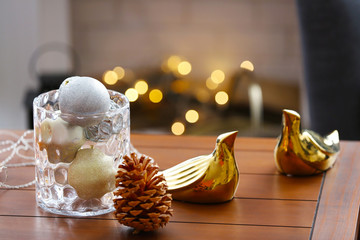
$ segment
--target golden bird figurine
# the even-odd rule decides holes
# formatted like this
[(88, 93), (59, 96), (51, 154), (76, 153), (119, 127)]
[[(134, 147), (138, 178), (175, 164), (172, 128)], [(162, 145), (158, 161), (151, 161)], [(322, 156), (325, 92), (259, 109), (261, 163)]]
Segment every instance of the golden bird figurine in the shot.
[(278, 139), (278, 142), (274, 151), (275, 163), (278, 170), (282, 173), (288, 175), (301, 176), (317, 174), (327, 170), (333, 166), (340, 151), (339, 136), (338, 131), (336, 130), (324, 137), (310, 130), (301, 130), (300, 121), (300, 116), (296, 111), (284, 109), (282, 117), (282, 131)]
[(209, 155), (200, 156), (190, 159), (163, 171), (166, 180), (168, 185), (168, 191), (172, 194), (173, 199), (190, 202), (201, 203), (216, 203), (228, 201), (233, 198), (239, 182), (239, 170), (238, 170), (234, 155), (234, 143), (238, 131), (231, 132), (222, 134), (217, 138), (215, 150)]

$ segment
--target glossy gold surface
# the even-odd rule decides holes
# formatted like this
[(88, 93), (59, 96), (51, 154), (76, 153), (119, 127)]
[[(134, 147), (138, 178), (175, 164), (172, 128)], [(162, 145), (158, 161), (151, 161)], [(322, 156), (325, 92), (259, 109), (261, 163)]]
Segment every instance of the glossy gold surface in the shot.
[(168, 186), (168, 191), (172, 194), (174, 199), (183, 201), (199, 203), (216, 203), (228, 201), (232, 199), (239, 183), (239, 170), (238, 170), (234, 155), (234, 142), (238, 131), (233, 131), (235, 132), (224, 133), (217, 138), (215, 149), (210, 155), (199, 156), (185, 161), (162, 172), (166, 179)]
[(280, 172), (287, 175), (300, 176), (317, 174), (325, 171), (332, 167), (335, 162), (339, 152), (340, 152), (339, 135), (337, 129), (327, 136), (323, 137), (316, 133), (310, 130), (301, 130), (300, 121), (300, 116), (296, 111), (284, 109), (283, 111), (282, 122), (282, 131), (278, 139), (278, 142), (274, 151), (275, 163), (278, 170)]

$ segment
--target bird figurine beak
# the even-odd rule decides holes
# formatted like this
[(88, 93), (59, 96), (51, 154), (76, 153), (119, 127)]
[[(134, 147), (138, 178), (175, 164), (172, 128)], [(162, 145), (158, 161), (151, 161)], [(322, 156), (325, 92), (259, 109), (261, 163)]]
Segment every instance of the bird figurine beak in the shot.
[(198, 203), (218, 203), (232, 200), (236, 191), (239, 181), (239, 170), (238, 170), (234, 155), (234, 142), (236, 138), (237, 131), (221, 134), (217, 139), (215, 149), (211, 154), (197, 157), (190, 159), (163, 171), (166, 180), (168, 185), (168, 190), (172, 195), (173, 199), (183, 201)]
[(278, 139), (277, 145), (274, 150), (275, 164), (279, 172), (287, 175), (296, 176), (303, 176), (317, 174), (327, 170), (333, 166), (340, 151), (339, 135), (337, 129), (330, 134), (324, 137), (310, 130), (301, 130), (300, 121), (300, 116), (296, 111), (284, 109), (282, 117), (282, 131)]

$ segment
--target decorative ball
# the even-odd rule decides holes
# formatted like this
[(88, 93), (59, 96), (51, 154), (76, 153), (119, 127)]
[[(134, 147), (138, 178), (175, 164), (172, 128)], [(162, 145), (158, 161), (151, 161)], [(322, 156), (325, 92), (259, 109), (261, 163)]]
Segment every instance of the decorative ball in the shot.
[(50, 119), (46, 119), (41, 123), (40, 128), (40, 133), (38, 139), (38, 143), (41, 150), (46, 149), (48, 157), (49, 162), (52, 163), (64, 162), (68, 163), (72, 161), (75, 157), (76, 153), (81, 146), (86, 142), (83, 128), (78, 126), (73, 126), (65, 121), (59, 117), (54, 120)]
[(85, 126), (94, 125), (102, 120), (102, 118), (92, 118), (91, 115), (94, 115), (104, 113), (109, 110), (110, 104), (110, 96), (106, 88), (102, 83), (95, 79), (90, 77), (85, 77), (75, 76), (66, 79), (63, 81), (59, 89), (59, 105), (60, 111), (64, 114), (63, 118), (68, 122), (75, 125)]
[(114, 166), (114, 162), (112, 157), (105, 155), (101, 150), (94, 148), (89, 149), (81, 149), (78, 151), (74, 160), (71, 164), (68, 171), (68, 182), (76, 191), (79, 197), (86, 200), (94, 198), (101, 198), (105, 194), (114, 190), (115, 188), (115, 180), (116, 170)]

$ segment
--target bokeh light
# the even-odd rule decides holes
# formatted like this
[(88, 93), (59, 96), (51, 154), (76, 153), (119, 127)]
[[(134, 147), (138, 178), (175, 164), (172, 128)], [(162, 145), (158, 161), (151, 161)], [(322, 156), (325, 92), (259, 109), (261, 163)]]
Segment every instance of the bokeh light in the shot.
[(135, 102), (138, 98), (138, 94), (137, 90), (133, 88), (130, 88), (126, 90), (125, 95), (129, 100), (131, 102)]
[(178, 72), (182, 75), (186, 75), (190, 73), (192, 68), (190, 63), (187, 61), (184, 61), (180, 62), (177, 68)]
[(111, 85), (115, 85), (118, 80), (118, 78), (116, 72), (112, 71), (106, 71), (103, 76), (103, 80), (106, 84)]
[(214, 82), (211, 78), (208, 78), (206, 81), (206, 85), (208, 89), (213, 90), (217, 88), (218, 86), (218, 84)]
[(163, 97), (163, 93), (158, 89), (154, 89), (150, 91), (149, 96), (150, 101), (154, 103), (158, 103), (161, 102), (161, 101)]
[(172, 133), (175, 135), (182, 135), (185, 131), (185, 127), (183, 123), (179, 122), (176, 122), (172, 124), (171, 129)]
[(243, 61), (240, 66), (240, 68), (246, 69), (250, 71), (254, 71), (254, 67), (253, 63), (247, 60), (245, 61)]
[(113, 70), (117, 75), (117, 79), (120, 80), (124, 78), (125, 76), (125, 71), (122, 67), (118, 66), (113, 69)]
[(222, 83), (225, 79), (225, 73), (221, 70), (218, 69), (218, 70), (213, 71), (211, 74), (211, 79), (214, 83), (218, 84)]
[(215, 96), (215, 100), (217, 104), (222, 105), (226, 104), (228, 102), (229, 98), (227, 93), (223, 91), (218, 91), (220, 92), (217, 92)]
[(146, 81), (144, 80), (138, 80), (135, 84), (134, 88), (135, 88), (137, 92), (141, 95), (146, 93), (148, 90), (148, 85)]
[(185, 119), (190, 123), (194, 123), (198, 121), (199, 119), (199, 114), (196, 110), (190, 109), (192, 110), (188, 110), (185, 115)]
[(174, 56), (170, 56), (167, 61), (167, 65), (170, 70), (172, 71), (176, 71), (178, 68), (179, 63), (180, 65), (181, 59), (179, 56), (173, 55)]

